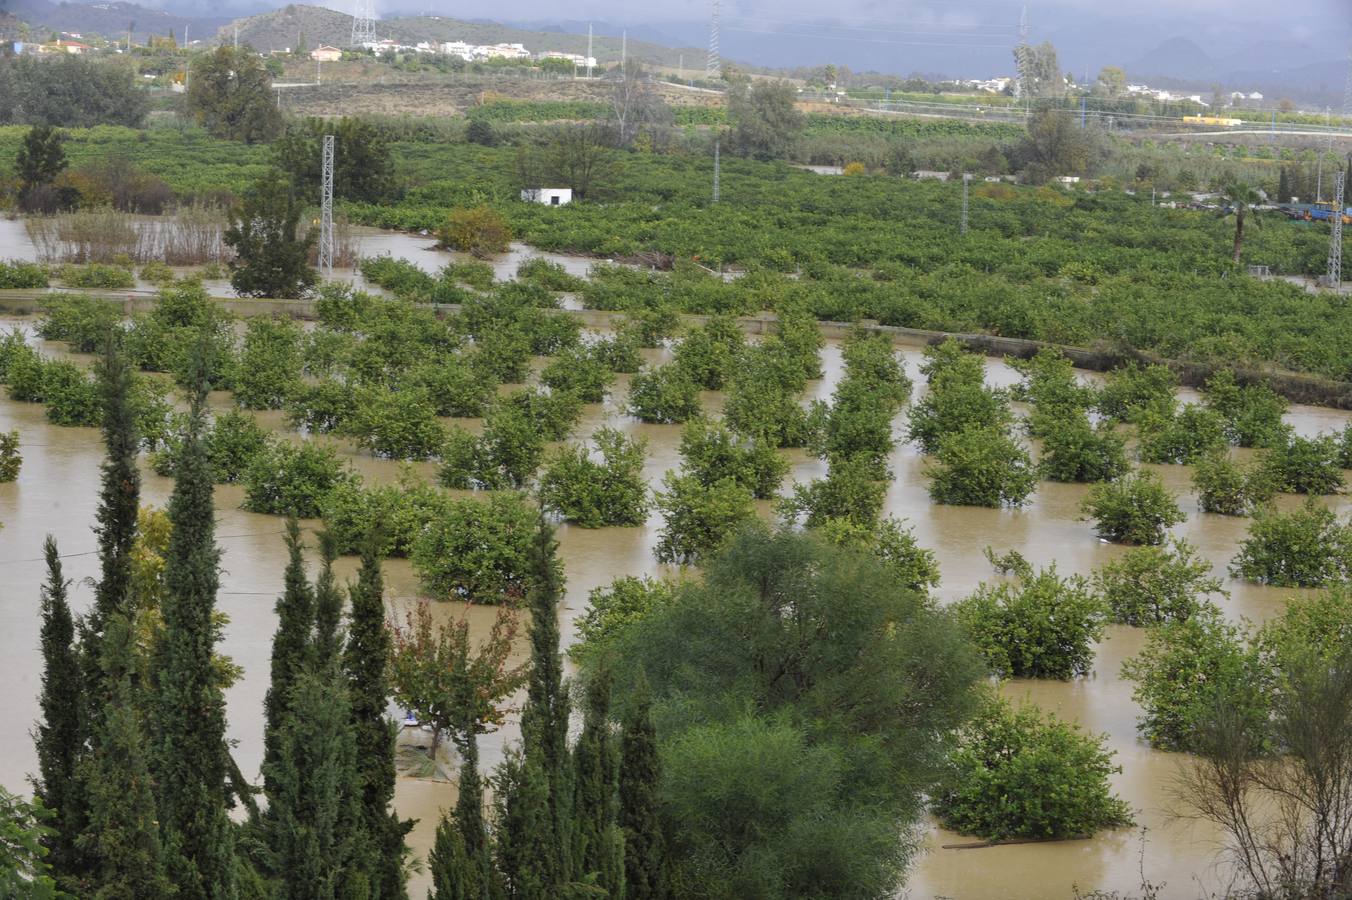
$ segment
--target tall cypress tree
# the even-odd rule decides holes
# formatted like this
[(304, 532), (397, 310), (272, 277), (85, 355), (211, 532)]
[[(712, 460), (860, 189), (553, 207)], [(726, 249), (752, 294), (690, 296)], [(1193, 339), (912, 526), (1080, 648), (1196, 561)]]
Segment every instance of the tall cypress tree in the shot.
[(551, 816), (548, 779), (536, 761), (516, 750), (509, 750), (494, 775), (496, 818), (495, 841), (495, 862), (501, 877), (501, 891), (506, 900), (552, 900), (564, 894), (558, 887), (558, 850)]
[(172, 530), (165, 561), (166, 594), (161, 607), (164, 631), (157, 648), (157, 696), (154, 732), (158, 742), (154, 759), (159, 790), (160, 821), (167, 849), (168, 871), (183, 900), (235, 897), (233, 830), (227, 814), (226, 708), (212, 659), (218, 628), (213, 620), (219, 579), (219, 553), (214, 537), (213, 480), (203, 436), (208, 378), (206, 353), (199, 349), (188, 380), (192, 395), (187, 429), (175, 473), (175, 486), (167, 508)]
[(609, 724), (610, 682), (605, 671), (596, 674), (587, 685), (584, 725), (574, 750), (574, 799), (576, 871), (578, 875), (593, 878), (596, 885), (613, 897), (624, 896), (624, 862), (623, 841), (618, 825), (618, 782), (619, 754)]
[(356, 867), (355, 844), (359, 831), (360, 803), (353, 786), (356, 758), (347, 693), (340, 670), (331, 665), (322, 670), (307, 669), (294, 675), (285, 720), (277, 735), (277, 757), (272, 765), (269, 828), (273, 870), (279, 879), (278, 900), (336, 900), (341, 897), (365, 897), (367, 873)]
[(131, 396), (133, 376), (130, 365), (114, 334), (110, 333), (99, 369), (102, 410), (102, 430), (106, 453), (102, 467), (100, 497), (96, 530), (98, 541), (101, 572), (95, 588), (93, 608), (88, 617), (87, 626), (95, 641), (87, 648), (94, 656), (92, 669), (98, 671), (97, 639), (102, 633), (110, 616), (117, 612), (127, 612), (132, 573), (131, 554), (136, 535), (140, 492), (140, 477), (137, 461), (139, 442)]
[(571, 762), (567, 744), (569, 702), (563, 676), (557, 608), (562, 592), (562, 574), (556, 555), (557, 547), (552, 528), (541, 515), (530, 553), (533, 582), (528, 597), (531, 620), (531, 671), (526, 702), (521, 717), (523, 748), (527, 763), (538, 770), (547, 787), (547, 816), (540, 826), (544, 830), (539, 837), (549, 852), (540, 863), (546, 891), (556, 893), (571, 880), (573, 856), (571, 848)]
[(329, 532), (321, 532), (319, 536), (321, 552), (321, 566), (314, 590), (315, 601), (314, 659), (316, 666), (321, 667), (338, 660), (342, 649), (342, 639), (340, 628), (343, 601), (333, 573), (333, 566), (336, 556), (336, 541)]
[(665, 846), (658, 816), (658, 793), (660, 773), (656, 736), (652, 718), (650, 689), (645, 676), (640, 670), (632, 707), (624, 722), (619, 780), (619, 822), (623, 831), (625, 870), (625, 895), (628, 900), (662, 900), (667, 896), (666, 859)]
[(278, 761), (278, 744), (282, 727), (285, 721), (292, 686), (305, 667), (311, 651), (311, 634), (314, 624), (315, 606), (314, 595), (304, 570), (304, 551), (299, 524), (294, 517), (287, 520), (286, 531), (288, 562), (284, 577), (284, 590), (275, 607), (279, 622), (272, 643), (270, 683), (264, 702), (264, 790), (271, 798), (275, 787), (271, 780)]
[(1289, 172), (1288, 167), (1284, 166), (1280, 169), (1277, 201), (1280, 203), (1289, 203), (1292, 195)]
[(35, 793), (55, 814), (51, 824), (52, 832), (43, 842), (49, 852), (48, 859), (55, 877), (65, 885), (84, 871), (76, 839), (84, 827), (85, 815), (83, 791), (77, 776), (77, 764), (83, 749), (85, 733), (81, 719), (85, 709), (82, 675), (75, 640), (75, 626), (68, 602), (67, 587), (55, 539), (49, 534), (43, 543), (48, 575), (47, 582), (40, 590), (41, 620), (41, 649), (44, 665), (40, 698), (41, 719), (34, 734), (39, 774), (34, 783)]
[(444, 815), (438, 826), (435, 842), (429, 861), (434, 886), (431, 897), (435, 900), (488, 900), (495, 895), (492, 889), (494, 871), (482, 817), (483, 787), (479, 772), (477, 739), (471, 727), (466, 737), (458, 740), (463, 756), (455, 812)]
[(390, 691), (386, 674), (392, 643), (386, 623), (378, 535), (372, 534), (364, 542), (357, 584), (350, 590), (350, 617), (344, 661), (348, 684), (357, 757), (356, 779), (360, 787), (363, 825), (374, 859), (371, 882), (372, 900), (401, 900), (407, 896), (403, 867), (405, 851), (404, 836), (411, 827), (391, 810), (396, 775), (394, 760), (395, 731), (386, 713)]
[(109, 707), (96, 726), (92, 753), (80, 764), (89, 793), (89, 827), (80, 839), (81, 847), (91, 857), (91, 888), (87, 893), (99, 900), (160, 900), (174, 895), (173, 886), (165, 872), (160, 831), (142, 721), (142, 708), (133, 683), (134, 664), (131, 627), (124, 615), (117, 613), (107, 622), (102, 646), (103, 668), (110, 699)]

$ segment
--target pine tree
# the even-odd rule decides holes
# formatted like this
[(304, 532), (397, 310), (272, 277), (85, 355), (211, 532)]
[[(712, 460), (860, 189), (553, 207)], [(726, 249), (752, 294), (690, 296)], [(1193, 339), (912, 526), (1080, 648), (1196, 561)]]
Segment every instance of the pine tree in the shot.
[(275, 787), (271, 782), (271, 773), (278, 762), (278, 744), (281, 729), (287, 717), (287, 706), (292, 686), (305, 667), (310, 654), (310, 638), (315, 619), (314, 593), (306, 577), (300, 528), (296, 519), (290, 518), (287, 523), (286, 538), (289, 559), (284, 578), (284, 591), (275, 606), (279, 622), (272, 643), (270, 684), (264, 702), (265, 719), (264, 732), (264, 790), (271, 798)]
[(367, 873), (358, 868), (355, 843), (361, 813), (358, 793), (353, 789), (356, 758), (347, 693), (340, 670), (330, 664), (325, 671), (310, 668), (295, 674), (290, 688), (286, 716), (277, 736), (277, 759), (272, 765), (269, 834), (273, 869), (279, 879), (278, 900), (326, 900), (365, 896)]
[(84, 711), (83, 682), (75, 640), (75, 626), (67, 598), (68, 581), (64, 577), (56, 542), (49, 534), (43, 545), (48, 575), (47, 582), (41, 589), (41, 650), (44, 666), (40, 704), (42, 716), (34, 734), (39, 774), (34, 783), (35, 794), (55, 814), (50, 824), (52, 832), (44, 842), (53, 874), (63, 883), (78, 876), (84, 869), (75, 841), (84, 826), (85, 816), (83, 792), (77, 773), (77, 763), (83, 748), (85, 732), (81, 720)]
[(123, 615), (115, 614), (107, 623), (103, 644), (103, 669), (111, 700), (105, 715), (99, 718), (91, 755), (80, 763), (89, 792), (89, 827), (80, 838), (81, 847), (91, 858), (93, 889), (87, 893), (96, 900), (157, 900), (175, 895), (173, 886), (165, 872), (160, 831), (141, 714), (133, 678), (135, 667), (131, 628)]
[(336, 556), (336, 541), (330, 533), (324, 532), (319, 534), (321, 553), (321, 569), (315, 585), (315, 610), (314, 659), (316, 666), (321, 667), (338, 660), (342, 649), (342, 638), (340, 627), (343, 601), (334, 577), (333, 566)]
[(539, 861), (545, 889), (553, 895), (571, 880), (573, 855), (571, 851), (571, 763), (567, 744), (569, 702), (563, 677), (557, 609), (562, 593), (562, 575), (557, 560), (553, 530), (541, 515), (531, 553), (533, 583), (528, 595), (531, 620), (531, 671), (526, 702), (521, 717), (523, 750), (529, 769), (534, 767), (545, 780), (547, 815), (541, 825), (540, 841), (547, 849), (546, 858)]
[(98, 538), (101, 573), (95, 588), (94, 603), (87, 625), (95, 640), (87, 648), (94, 656), (92, 667), (98, 669), (97, 639), (102, 633), (110, 616), (118, 612), (131, 613), (127, 608), (132, 576), (131, 554), (136, 536), (140, 491), (140, 477), (137, 461), (139, 443), (131, 397), (133, 375), (128, 361), (114, 336), (110, 334), (99, 371), (103, 410), (102, 430), (106, 453), (102, 469), (100, 497), (96, 530)]
[(394, 730), (386, 715), (389, 696), (387, 666), (392, 642), (386, 624), (378, 535), (371, 534), (364, 543), (358, 581), (350, 592), (350, 619), (344, 658), (358, 760), (356, 778), (361, 790), (362, 821), (374, 860), (371, 880), (372, 900), (398, 900), (407, 896), (403, 868), (404, 836), (412, 826), (390, 810), (395, 785)]
[(665, 847), (658, 816), (658, 792), (660, 773), (656, 738), (652, 715), (650, 690), (645, 676), (640, 671), (632, 708), (624, 723), (619, 780), (619, 822), (623, 831), (625, 867), (625, 895), (628, 900), (660, 900), (667, 896), (666, 861)]
[(167, 508), (172, 528), (164, 569), (166, 592), (162, 605), (163, 633), (156, 650), (157, 697), (154, 730), (158, 743), (155, 764), (168, 871), (183, 900), (233, 897), (235, 893), (235, 865), (232, 827), (227, 816), (225, 706), (212, 658), (219, 631), (213, 617), (218, 587), (220, 554), (214, 539), (213, 482), (203, 434), (208, 377), (205, 353), (199, 350), (189, 380), (192, 395), (187, 430), (175, 471), (175, 486)]
[(615, 843), (618, 833), (618, 784), (619, 754), (609, 724), (610, 684), (608, 674), (600, 671), (587, 684), (587, 702), (583, 730), (574, 749), (574, 797), (576, 873), (595, 878), (595, 883), (613, 897), (624, 896), (624, 860), (622, 839), (617, 851)]
[(1277, 201), (1280, 203), (1289, 203), (1292, 195), (1288, 167), (1284, 166), (1280, 170), (1277, 194)]

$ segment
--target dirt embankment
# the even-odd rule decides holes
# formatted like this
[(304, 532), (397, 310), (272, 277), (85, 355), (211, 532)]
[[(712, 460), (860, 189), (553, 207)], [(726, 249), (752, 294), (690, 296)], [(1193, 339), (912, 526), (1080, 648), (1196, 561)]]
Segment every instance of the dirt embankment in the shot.
[[(608, 102), (613, 86), (601, 80), (498, 78), (427, 73), (395, 73), (387, 67), (355, 63), (323, 68), (319, 86), (310, 85), (315, 76), (314, 70), (286, 74), (277, 81), (298, 85), (281, 89), (281, 107), (292, 114), (324, 116), (375, 114), (433, 116), (458, 116), (487, 99), (535, 101), (575, 101)], [(701, 106), (722, 105), (724, 97), (720, 94), (692, 91), (657, 83), (654, 88), (669, 106)]]

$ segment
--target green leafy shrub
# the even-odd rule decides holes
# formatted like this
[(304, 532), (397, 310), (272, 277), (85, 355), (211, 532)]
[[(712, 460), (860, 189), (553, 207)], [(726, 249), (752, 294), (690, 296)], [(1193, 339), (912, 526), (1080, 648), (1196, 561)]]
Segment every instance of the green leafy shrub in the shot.
[(918, 594), (926, 595), (940, 583), (940, 569), (933, 551), (919, 546), (911, 529), (903, 527), (903, 523), (889, 516), (870, 527), (845, 518), (826, 519), (818, 529), (818, 533), (830, 543), (863, 551), (875, 556), (887, 571), (895, 576), (899, 585)]
[(1223, 452), (1204, 457), (1196, 463), (1192, 477), (1193, 486), (1197, 493), (1202, 511), (1233, 516), (1246, 516), (1270, 500), (1276, 492), (1269, 470), (1260, 463), (1243, 468)]
[(516, 271), (517, 278), (540, 286), (552, 291), (563, 292), (579, 292), (586, 287), (585, 279), (569, 274), (561, 264), (539, 257), (530, 257), (520, 263)]
[(676, 348), (673, 362), (699, 387), (708, 390), (722, 390), (735, 372), (738, 360), (746, 348), (745, 336), (734, 319), (722, 316), (713, 316), (702, 326), (690, 330)]
[(46, 400), (47, 372), (50, 363), (21, 340), (10, 349), (5, 368), (6, 382), (10, 398), (16, 402), (41, 403)]
[(16, 480), (20, 472), (22, 464), (22, 455), (20, 449), (20, 436), (18, 430), (11, 430), (7, 432), (0, 432), (0, 483), (8, 483)]
[(698, 386), (683, 367), (673, 364), (668, 364), (635, 375), (631, 381), (626, 410), (641, 421), (653, 424), (669, 424), (685, 422), (699, 415), (701, 410)]
[(142, 265), (139, 271), (139, 276), (142, 281), (159, 286), (165, 286), (172, 283), (175, 279), (174, 271), (165, 263), (158, 261), (150, 261)]
[(1317, 495), (1340, 493), (1344, 481), (1338, 444), (1332, 436), (1306, 438), (1292, 435), (1284, 442), (1267, 451), (1263, 464), (1271, 483), (1279, 491)]
[(1097, 405), (1100, 412), (1105, 416), (1116, 421), (1135, 422), (1146, 409), (1167, 409), (1173, 406), (1177, 377), (1164, 365), (1152, 364), (1143, 368), (1134, 362), (1129, 363), (1108, 373), (1105, 384), (1100, 392)]
[(908, 424), (908, 440), (916, 442), (925, 453), (936, 453), (943, 438), (975, 428), (1004, 431), (1013, 421), (1005, 393), (987, 388), (980, 382), (961, 377), (955, 372), (932, 380), (929, 391), (911, 408)]
[(589, 352), (578, 350), (568, 350), (556, 358), (545, 367), (540, 376), (541, 382), (554, 391), (573, 393), (585, 403), (599, 403), (604, 400), (607, 390), (614, 380), (614, 374), (605, 364)]
[(81, 265), (66, 265), (61, 267), (60, 280), (69, 287), (94, 289), (125, 290), (135, 287), (135, 278), (132, 272), (125, 267), (93, 263)]
[(816, 528), (833, 519), (844, 519), (864, 527), (873, 527), (881, 513), (887, 488), (887, 482), (879, 479), (877, 469), (868, 459), (858, 457), (844, 459), (830, 463), (826, 478), (794, 486), (793, 494), (782, 499), (778, 505), (779, 512), (788, 521), (802, 519), (807, 527)]
[(101, 393), (98, 383), (72, 362), (61, 360), (53, 360), (45, 363), (43, 369), (43, 399), (47, 419), (54, 424), (65, 426), (97, 427), (103, 421)]
[(1134, 683), (1133, 698), (1141, 709), (1137, 728), (1151, 745), (1163, 749), (1185, 751), (1193, 749), (1202, 726), (1212, 715), (1219, 702), (1227, 704), (1256, 734), (1261, 732), (1265, 713), (1254, 659), (1245, 646), (1242, 631), (1208, 603), (1185, 620), (1169, 622), (1148, 630), (1145, 645), (1139, 654), (1123, 663), (1121, 676)]
[(1144, 408), (1136, 417), (1139, 428), (1138, 457), (1142, 462), (1160, 464), (1193, 464), (1201, 457), (1223, 450), (1227, 445), (1225, 422), (1220, 414), (1210, 409), (1192, 404), (1186, 404), (1177, 413), (1152, 407)]
[(641, 347), (656, 348), (663, 346), (666, 340), (676, 335), (680, 327), (680, 319), (678, 313), (669, 306), (659, 304), (628, 312), (621, 327), (621, 333), (633, 336)]
[(459, 489), (480, 488), (490, 490), (523, 487), (533, 479), (544, 455), (545, 436), (526, 411), (516, 405), (497, 405), (490, 410), (485, 420), (483, 433), (477, 438), (463, 429), (453, 428), (449, 433), (441, 454), (443, 459), (438, 478), (444, 486)]
[(1179, 508), (1176, 500), (1163, 485), (1158, 476), (1149, 472), (1139, 471), (1114, 482), (1094, 485), (1080, 506), (1086, 518), (1094, 519), (1097, 534), (1103, 539), (1118, 543), (1155, 545), (1163, 542), (1167, 529), (1184, 521), (1186, 517)]
[(946, 435), (939, 442), (934, 459), (926, 465), (925, 474), (931, 479), (930, 496), (937, 503), (994, 507), (1022, 505), (1035, 488), (1036, 474), (1026, 450), (1017, 443), (1003, 428), (974, 426)]
[(613, 640), (629, 626), (645, 618), (648, 614), (670, 602), (675, 586), (672, 582), (645, 577), (623, 576), (613, 580), (610, 585), (594, 588), (589, 592), (586, 612), (576, 620), (578, 639), (569, 649), (569, 656), (581, 663), (605, 653)]
[(861, 328), (851, 331), (842, 344), (842, 354), (848, 379), (865, 383), (874, 394), (884, 398), (896, 408), (900, 408), (910, 397), (913, 385), (893, 347), (890, 335), (870, 332)]
[(24, 289), (45, 288), (49, 285), (47, 269), (39, 264), (14, 260), (0, 261), (0, 289)]
[(323, 434), (345, 431), (356, 412), (356, 390), (345, 382), (334, 379), (324, 379), (314, 383), (296, 385), (291, 391), (286, 404), (287, 417), (291, 427), (316, 434)]
[(1352, 576), (1352, 523), (1341, 522), (1332, 510), (1310, 497), (1302, 506), (1285, 514), (1269, 506), (1256, 511), (1248, 533), (1230, 567), (1230, 573), (1236, 577), (1286, 587), (1317, 587)]
[(310, 518), (319, 517), (328, 494), (343, 483), (355, 480), (359, 477), (344, 465), (332, 449), (310, 442), (294, 443), (278, 440), (256, 455), (244, 475), (245, 493), (244, 508), (254, 512)]
[(458, 354), (420, 363), (410, 369), (401, 388), (419, 390), (425, 394), (438, 416), (465, 418), (478, 418), (484, 416), (497, 394), (497, 381), (474, 369), (467, 357)]
[(519, 494), (494, 493), (481, 500), (476, 498), (450, 500), (413, 542), (411, 557), (424, 589), (435, 599), (510, 605), (520, 602), (533, 584), (530, 547), (537, 528), (538, 514)]
[(379, 457), (404, 460), (424, 460), (437, 455), (446, 441), (446, 431), (437, 418), (437, 411), (426, 392), (418, 389), (391, 390), (381, 389), (361, 389), (355, 395), (356, 407), (343, 430), (355, 438), (358, 444)]
[(592, 439), (601, 458), (597, 461), (586, 446), (570, 445), (559, 449), (546, 464), (538, 488), (542, 508), (559, 514), (566, 520), (588, 528), (641, 525), (647, 518), (647, 486), (642, 474), (646, 443), (643, 439), (630, 439), (619, 431), (603, 427), (594, 434)]
[(1208, 406), (1225, 418), (1228, 440), (1241, 447), (1275, 447), (1284, 443), (1289, 429), (1283, 422), (1283, 415), (1288, 405), (1286, 400), (1263, 384), (1238, 385), (1233, 371), (1222, 370), (1208, 379), (1204, 388), (1204, 399)]
[(522, 384), (529, 375), (530, 367), (531, 345), (529, 337), (519, 328), (509, 326), (489, 331), (475, 339), (474, 351), (469, 357), (472, 366), (478, 371), (500, 383), (509, 384)]
[(673, 563), (690, 563), (714, 553), (737, 528), (755, 518), (752, 492), (729, 477), (707, 486), (691, 476), (679, 476), (669, 471), (663, 481), (664, 490), (655, 494), (655, 506), (662, 512), (665, 521), (656, 549), (658, 561)]
[(1210, 595), (1228, 596), (1219, 579), (1213, 576), (1210, 564), (1198, 555), (1195, 548), (1185, 540), (1177, 539), (1169, 546), (1141, 546), (1132, 548), (1098, 570), (1093, 577), (1094, 588), (1102, 598), (1113, 622), (1133, 626), (1146, 626), (1187, 619), (1196, 614)]
[(632, 332), (622, 331), (610, 337), (597, 340), (588, 347), (587, 351), (592, 358), (612, 372), (631, 374), (639, 372), (642, 366), (639, 340)]
[(443, 281), (459, 282), (482, 291), (486, 291), (493, 288), (495, 280), (494, 268), (490, 263), (476, 259), (460, 262), (453, 262), (445, 266), (440, 274)]
[(933, 799), (933, 810), (945, 828), (991, 840), (1068, 838), (1132, 824), (1133, 818), (1128, 803), (1113, 795), (1109, 778), (1122, 769), (1113, 763), (1114, 752), (1105, 748), (1107, 737), (1085, 734), (1074, 724), (1066, 723), (1028, 703), (1016, 708), (999, 698), (990, 700), (960, 732), (957, 748), (950, 753), (942, 786)]
[(196, 357), (204, 348), (210, 363), (211, 385), (218, 388), (231, 387), (236, 370), (234, 351), (235, 339), (231, 316), (213, 301), (198, 282), (181, 282), (159, 291), (154, 307), (148, 314), (134, 315), (127, 330), (125, 346), (129, 357), (137, 367), (145, 371), (173, 373), (179, 383), (184, 384)]
[(768, 499), (774, 497), (789, 469), (789, 462), (771, 447), (735, 434), (723, 425), (697, 417), (683, 428), (679, 451), (683, 462), (682, 471), (708, 487), (728, 477), (749, 490), (756, 499)]
[(761, 344), (747, 349), (739, 355), (735, 371), (728, 380), (728, 394), (723, 410), (724, 420), (730, 428), (738, 433), (777, 448), (802, 447), (808, 442), (810, 431), (807, 413), (797, 397), (804, 386), (801, 361), (786, 353), (780, 352), (780, 345)]
[(239, 358), (239, 366), (234, 385), (236, 403), (247, 409), (281, 409), (301, 381), (303, 333), (298, 325), (288, 318), (250, 317)]
[(1084, 411), (1065, 408), (1063, 417), (1047, 422), (1039, 428), (1043, 441), (1038, 467), (1039, 475), (1050, 480), (1060, 482), (1090, 483), (1113, 480), (1126, 473), (1130, 468), (1126, 457), (1124, 440), (1109, 421), (1091, 425)]
[(1002, 677), (1021, 677), (1067, 679), (1088, 674), (1094, 661), (1093, 643), (1102, 639), (1106, 610), (1082, 576), (1059, 577), (1054, 565), (1035, 574), (1027, 573), (1014, 583), (982, 584), (975, 593), (954, 605), (955, 616), (992, 672)]
[(441, 246), (469, 253), (478, 259), (505, 252), (509, 249), (512, 236), (511, 231), (501, 214), (485, 205), (472, 208), (463, 208), (452, 210), (446, 222), (438, 231), (438, 240)]
[(813, 403), (808, 416), (809, 448), (814, 455), (828, 460), (864, 456), (880, 469), (884, 467), (893, 448), (892, 421), (896, 406), (894, 399), (863, 381), (848, 377), (837, 386), (830, 405), (817, 401)]
[(446, 508), (449, 498), (407, 471), (402, 472), (398, 483), (367, 488), (355, 479), (339, 483), (325, 498), (320, 511), (326, 531), (334, 539), (337, 552), (347, 554), (359, 553), (372, 530), (381, 540), (380, 552), (384, 555), (399, 557), (409, 556), (416, 539)]
[(559, 441), (566, 440), (581, 417), (583, 411), (581, 399), (575, 394), (565, 391), (546, 392), (532, 388), (518, 391), (503, 398), (501, 406), (517, 409), (527, 416), (546, 440)]
[(111, 332), (119, 326), (122, 316), (118, 308), (108, 301), (87, 295), (64, 294), (55, 296), (43, 303), (44, 317), (37, 326), (38, 334), (46, 340), (64, 341), (70, 344), (72, 350), (83, 353), (91, 353), (102, 350)]
[(1042, 348), (1033, 357), (1026, 359), (1007, 359), (1010, 365), (1023, 376), (1023, 380), (1014, 390), (1014, 398), (1033, 404), (1033, 410), (1027, 423), (1029, 434), (1038, 437), (1045, 437), (1050, 427), (1071, 419), (1082, 419), (1095, 402), (1096, 391), (1078, 382), (1071, 361), (1058, 351), (1051, 348)]

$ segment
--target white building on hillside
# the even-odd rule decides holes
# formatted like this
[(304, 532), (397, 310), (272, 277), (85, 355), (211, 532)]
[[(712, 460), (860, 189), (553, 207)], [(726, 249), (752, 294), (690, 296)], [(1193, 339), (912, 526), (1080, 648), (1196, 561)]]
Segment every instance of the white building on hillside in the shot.
[(523, 189), (521, 193), (522, 201), (554, 206), (568, 205), (572, 200), (572, 188), (536, 188), (534, 189)]

